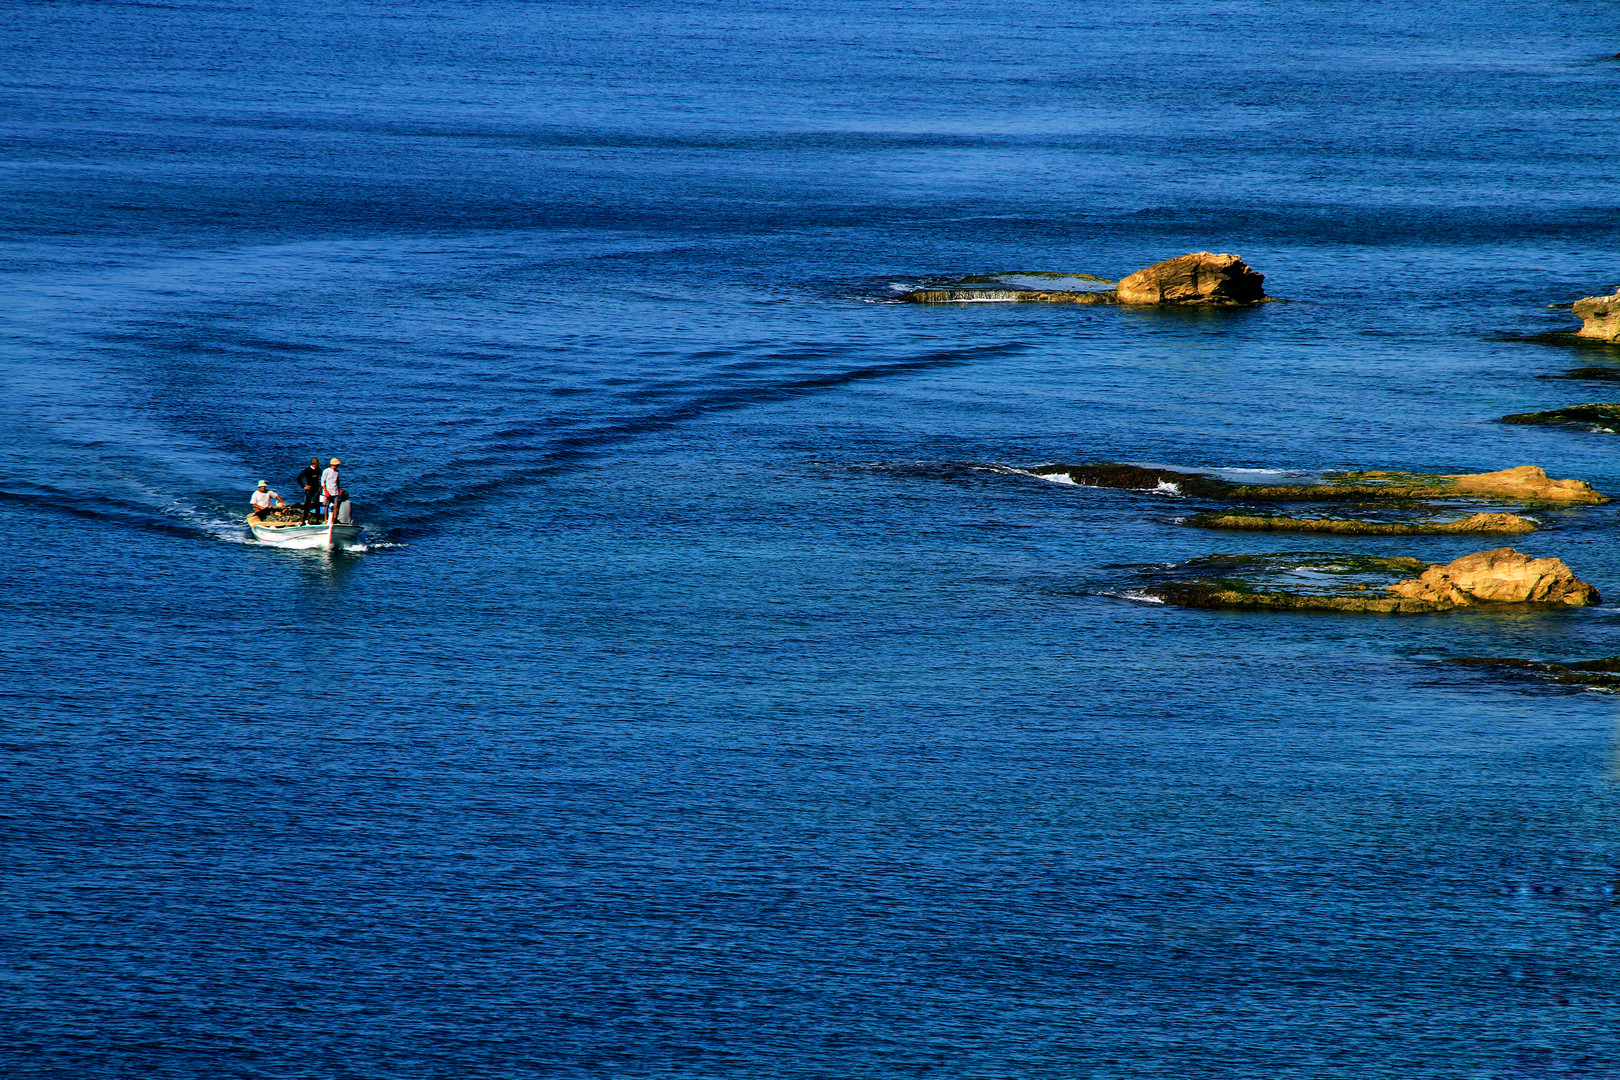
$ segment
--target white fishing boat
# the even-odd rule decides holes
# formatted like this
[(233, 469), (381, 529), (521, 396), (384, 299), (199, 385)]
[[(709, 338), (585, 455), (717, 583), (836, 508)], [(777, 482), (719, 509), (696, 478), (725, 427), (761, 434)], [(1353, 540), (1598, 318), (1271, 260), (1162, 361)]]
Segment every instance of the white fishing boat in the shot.
[(340, 524), (334, 521), (322, 524), (302, 524), (295, 507), (284, 511), (271, 511), (262, 519), (249, 515), (245, 521), (255, 537), (260, 541), (281, 547), (297, 549), (338, 548), (354, 542), (360, 534), (360, 526), (353, 524)]

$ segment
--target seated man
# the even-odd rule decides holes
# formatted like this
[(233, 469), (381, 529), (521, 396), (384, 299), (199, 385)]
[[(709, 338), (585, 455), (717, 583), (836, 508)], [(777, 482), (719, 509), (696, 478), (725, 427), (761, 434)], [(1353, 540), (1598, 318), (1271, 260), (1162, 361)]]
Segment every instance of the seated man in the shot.
[(340, 490), (337, 495), (334, 510), (334, 521), (341, 525), (353, 525), (352, 512), (348, 491)]
[(266, 481), (261, 480), (249, 499), (253, 509), (248, 516), (263, 519), (264, 512), (269, 509), (272, 498), (278, 506), (284, 508), (286, 504), (278, 494), (268, 489)]

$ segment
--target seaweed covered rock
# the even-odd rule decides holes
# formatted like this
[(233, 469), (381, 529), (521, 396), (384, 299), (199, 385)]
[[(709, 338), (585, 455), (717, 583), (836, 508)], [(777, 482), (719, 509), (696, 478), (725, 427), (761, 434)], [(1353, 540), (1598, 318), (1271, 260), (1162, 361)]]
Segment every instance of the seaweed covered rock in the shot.
[(1442, 567), (1415, 559), (1327, 553), (1214, 556), (1147, 573), (1154, 581), (1139, 591), (1148, 598), (1182, 606), (1261, 610), (1384, 613), (1424, 613), (1487, 605), (1576, 606), (1598, 602), (1596, 589), (1577, 579), (1559, 559), (1533, 559), (1507, 548), (1462, 557)]
[(1091, 283), (1109, 285), (1115, 283), (1092, 274), (1023, 271), (998, 275), (985, 274), (971, 275), (900, 294), (899, 301), (928, 304), (1007, 302), (1066, 303), (1088, 305), (1119, 303), (1140, 306), (1246, 307), (1266, 301), (1262, 277), (1235, 255), (1197, 251), (1143, 268), (1119, 281), (1116, 288), (1105, 291), (1088, 287)]
[(1425, 601), (1436, 605), (1436, 609), (1485, 603), (1588, 605), (1598, 602), (1598, 593), (1594, 587), (1575, 578), (1573, 572), (1558, 558), (1531, 558), (1508, 547), (1462, 556), (1445, 566), (1431, 566), (1416, 578), (1389, 585), (1387, 591), (1403, 599)]
[(1503, 422), (1513, 424), (1585, 424), (1608, 427), (1620, 424), (1620, 404), (1589, 403), (1545, 411), (1506, 415), (1501, 418)]
[(1620, 289), (1615, 294), (1582, 298), (1571, 305), (1573, 313), (1584, 321), (1581, 329), (1575, 332), (1577, 337), (1620, 343)]
[(1494, 669), (1500, 673), (1541, 678), (1551, 682), (1575, 686), (1614, 689), (1620, 689), (1620, 657), (1610, 657), (1571, 663), (1564, 663), (1501, 657), (1462, 657), (1449, 659), (1444, 662), (1458, 665)]
[(1520, 503), (1560, 505), (1601, 504), (1610, 500), (1583, 480), (1552, 480), (1541, 467), (1525, 466), (1482, 474), (1421, 474), (1385, 471), (1372, 471), (1328, 474), (1322, 481), (1266, 484), (1233, 483), (1212, 475), (1118, 463), (1106, 462), (1075, 465), (1055, 464), (1036, 467), (1026, 471), (1048, 478), (1061, 475), (1076, 485), (1154, 491), (1219, 500), (1385, 503), (1440, 498), (1492, 499)]
[(1193, 527), (1237, 531), (1275, 531), (1378, 536), (1442, 535), (1467, 534), (1510, 535), (1534, 532), (1538, 526), (1530, 520), (1511, 513), (1476, 513), (1464, 518), (1448, 521), (1394, 521), (1338, 518), (1304, 518), (1230, 512), (1205, 512), (1182, 519), (1182, 523)]
[(1133, 305), (1222, 306), (1247, 306), (1266, 300), (1263, 288), (1264, 277), (1247, 266), (1242, 259), (1234, 255), (1196, 252), (1154, 264), (1122, 278), (1116, 290), (1120, 303)]
[(1061, 478), (1067, 482), (1081, 486), (1127, 490), (1157, 491), (1162, 493), (1216, 499), (1228, 498), (1232, 488), (1239, 487), (1211, 475), (1113, 462), (1100, 462), (1074, 465), (1054, 464), (1036, 467), (1027, 471), (1044, 478)]
[(1287, 611), (1400, 611), (1404, 602), (1411, 610), (1432, 610), (1428, 605), (1386, 595), (1386, 584), (1429, 568), (1429, 564), (1418, 559), (1318, 552), (1207, 556), (1168, 568), (1153, 568), (1143, 571), (1149, 582), (1139, 591), (1144, 597), (1179, 606)]

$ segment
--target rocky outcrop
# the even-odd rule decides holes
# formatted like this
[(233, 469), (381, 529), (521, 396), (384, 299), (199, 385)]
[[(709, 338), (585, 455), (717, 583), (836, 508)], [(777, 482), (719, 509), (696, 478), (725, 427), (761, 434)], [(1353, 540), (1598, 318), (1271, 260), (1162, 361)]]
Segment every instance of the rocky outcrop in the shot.
[(1482, 603), (1588, 605), (1599, 602), (1596, 588), (1578, 580), (1561, 560), (1554, 558), (1535, 559), (1506, 547), (1461, 557), (1444, 566), (1432, 566), (1416, 578), (1387, 586), (1387, 591), (1399, 598), (1430, 603), (1438, 610)]
[(924, 304), (1014, 302), (1067, 303), (1092, 305), (1120, 303), (1141, 306), (1247, 307), (1268, 300), (1263, 291), (1263, 277), (1234, 255), (1198, 251), (1143, 268), (1119, 281), (1114, 290), (1026, 288), (1018, 279), (1035, 279), (1037, 285), (1049, 280), (1061, 283), (1065, 279), (1111, 285), (1111, 281), (1091, 274), (1023, 271), (1001, 275), (972, 275), (900, 294), (899, 301)]
[(1265, 300), (1262, 275), (1254, 271), (1235, 255), (1196, 252), (1151, 265), (1120, 280), (1116, 290), (1120, 303), (1132, 305), (1223, 306), (1248, 306)]
[(1620, 423), (1620, 404), (1589, 403), (1538, 412), (1511, 414), (1501, 418), (1503, 422), (1513, 424), (1586, 424), (1611, 427)]
[(1596, 491), (1588, 482), (1572, 479), (1553, 480), (1542, 468), (1527, 465), (1488, 473), (1451, 475), (1442, 478), (1450, 481), (1451, 490), (1456, 494), (1485, 498), (1495, 498), (1530, 503), (1557, 504), (1599, 504), (1609, 502), (1608, 497)]
[(1418, 601), (1407, 601), (1385, 594), (1384, 587), (1393, 580), (1425, 570), (1431, 565), (1422, 560), (1333, 553), (1277, 553), (1205, 556), (1174, 567), (1145, 569), (1144, 576), (1155, 580), (1138, 591), (1147, 598), (1185, 607), (1287, 611), (1395, 612), (1404, 610), (1427, 611), (1433, 607)]
[(1620, 343), (1620, 289), (1612, 295), (1588, 297), (1575, 301), (1571, 306), (1575, 315), (1583, 320), (1583, 325), (1574, 336), (1609, 342)]
[(1475, 498), (1534, 504), (1567, 505), (1607, 503), (1609, 499), (1586, 482), (1572, 479), (1553, 480), (1538, 466), (1525, 466), (1482, 474), (1421, 474), (1386, 471), (1373, 471), (1329, 474), (1322, 482), (1307, 483), (1247, 484), (1229, 482), (1207, 474), (1105, 462), (1076, 465), (1053, 464), (1026, 470), (1041, 476), (1063, 475), (1076, 485), (1154, 491), (1202, 498), (1267, 502), (1290, 501), (1342, 502), (1355, 501), (1394, 502), (1440, 498)]
[(1221, 512), (1208, 512), (1189, 516), (1181, 522), (1192, 527), (1239, 531), (1278, 531), (1351, 535), (1392, 536), (1470, 534), (1509, 535), (1536, 531), (1536, 523), (1511, 513), (1477, 513), (1465, 518), (1449, 521), (1387, 521), (1334, 518), (1304, 518)]
[[(1505, 548), (1462, 557), (1442, 567), (1407, 558), (1386, 558), (1345, 554), (1214, 556), (1149, 574), (1164, 579), (1138, 591), (1146, 597), (1179, 606), (1280, 611), (1330, 611), (1399, 614), (1442, 612), (1464, 607), (1507, 605), (1531, 607), (1577, 606), (1598, 603), (1597, 590), (1576, 578), (1559, 559), (1535, 559)], [(1401, 572), (1418, 576), (1389, 582)]]

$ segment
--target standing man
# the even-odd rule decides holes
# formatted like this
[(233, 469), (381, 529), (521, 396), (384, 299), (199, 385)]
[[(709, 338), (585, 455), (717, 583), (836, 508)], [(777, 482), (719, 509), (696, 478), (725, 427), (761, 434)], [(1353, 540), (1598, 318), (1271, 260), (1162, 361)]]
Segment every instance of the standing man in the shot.
[(311, 512), (317, 505), (319, 498), (321, 471), (318, 457), (312, 457), (308, 466), (297, 475), (296, 482), (303, 488), (302, 522), (308, 525)]
[(339, 476), (339, 467), (341, 463), (337, 457), (332, 457), (330, 461), (330, 465), (321, 475), (321, 482), (320, 500), (324, 510), (329, 503), (334, 503), (341, 488)]
[(250, 502), (253, 509), (250, 513), (250, 517), (256, 517), (262, 520), (264, 512), (269, 509), (272, 499), (282, 508), (286, 505), (278, 493), (268, 490), (267, 481), (261, 480), (250, 497)]

